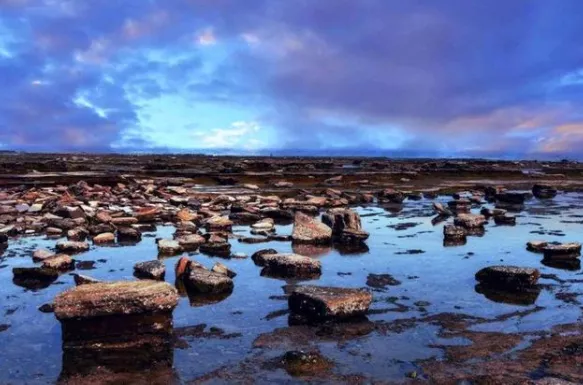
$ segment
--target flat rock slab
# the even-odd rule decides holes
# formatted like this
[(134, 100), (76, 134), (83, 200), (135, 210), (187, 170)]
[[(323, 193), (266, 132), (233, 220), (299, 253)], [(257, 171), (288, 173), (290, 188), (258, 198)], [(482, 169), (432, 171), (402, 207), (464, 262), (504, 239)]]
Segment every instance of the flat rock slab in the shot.
[(193, 268), (185, 279), (185, 283), (195, 292), (201, 294), (216, 294), (229, 293), (233, 291), (234, 285), (233, 280), (226, 275), (198, 268)]
[(484, 268), (477, 272), (475, 276), (478, 281), (483, 284), (488, 286), (509, 289), (518, 289), (531, 287), (537, 284), (541, 272), (534, 268), (530, 268), (511, 266), (505, 266), (499, 265)]
[(366, 291), (358, 289), (312, 286), (300, 286), (295, 288), (288, 300), (289, 308), (292, 313), (305, 317), (310, 320), (315, 321), (322, 321), (338, 319), (346, 319), (365, 315), (372, 301), (372, 294)]
[(89, 318), (116, 315), (129, 315), (151, 313), (169, 313), (176, 307), (179, 298), (175, 288), (166, 283), (148, 280), (141, 281), (125, 281), (105, 283), (96, 283), (88, 285), (82, 285), (66, 291), (58, 295), (54, 300), (56, 318), (60, 320), (65, 320), (75, 318)]
[(454, 224), (468, 229), (479, 228), (483, 227), (487, 221), (485, 217), (486, 216), (474, 214), (459, 214), (454, 220)]
[(312, 258), (295, 254), (268, 254), (264, 256), (265, 266), (262, 272), (262, 275), (275, 276), (285, 278), (298, 278), (307, 277), (312, 278), (320, 276), (322, 272), (321, 262)]
[(59, 252), (70, 253), (79, 253), (84, 252), (89, 250), (89, 245), (87, 242), (65, 241), (60, 241), (56, 244), (56, 248)]
[(59, 271), (65, 271), (70, 270), (74, 268), (74, 261), (69, 255), (63, 254), (58, 254), (45, 259), (44, 259), (42, 263), (42, 267), (51, 269)]
[(163, 239), (162, 239), (157, 242), (158, 250), (159, 254), (164, 255), (175, 255), (180, 253), (184, 250), (183, 249), (179, 242), (175, 240)]
[(151, 261), (141, 262), (134, 265), (134, 275), (138, 278), (145, 279), (160, 280), (164, 280), (165, 274), (165, 264), (158, 260)]
[(576, 242), (569, 243), (559, 243), (561, 244), (553, 243), (549, 243), (542, 247), (545, 259), (569, 259), (578, 258), (581, 253), (581, 244)]
[(323, 244), (330, 243), (332, 238), (332, 229), (325, 224), (301, 212), (297, 212), (294, 218), (294, 222), (292, 234), (292, 240), (295, 242), (300, 243)]

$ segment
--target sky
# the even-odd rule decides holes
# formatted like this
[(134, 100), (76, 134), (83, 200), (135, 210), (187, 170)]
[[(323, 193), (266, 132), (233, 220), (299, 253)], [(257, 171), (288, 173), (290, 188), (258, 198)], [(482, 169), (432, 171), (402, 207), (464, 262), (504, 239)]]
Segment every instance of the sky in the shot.
[(0, 150), (106, 152), (219, 152), (223, 150), (244, 153), (280, 152), (370, 154), (423, 156), (528, 157), (538, 158), (583, 157), (583, 0), (439, 0), (0, 0)]

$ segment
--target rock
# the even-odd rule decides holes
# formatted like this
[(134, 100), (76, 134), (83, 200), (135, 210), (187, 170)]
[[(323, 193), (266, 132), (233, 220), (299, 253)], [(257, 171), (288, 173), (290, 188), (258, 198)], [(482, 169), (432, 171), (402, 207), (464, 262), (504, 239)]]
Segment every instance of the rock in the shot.
[(69, 241), (60, 241), (56, 244), (56, 248), (59, 252), (68, 253), (78, 253), (85, 252), (89, 250), (89, 245), (87, 242)]
[(237, 274), (233, 271), (223, 264), (222, 264), (218, 262), (212, 267), (211, 271), (228, 276), (230, 278), (234, 278)]
[(100, 280), (87, 276), (79, 274), (72, 274), (74, 278), (74, 281), (77, 286), (81, 285), (98, 283), (102, 282)]
[(181, 221), (185, 221), (189, 222), (190, 221), (194, 221), (198, 219), (198, 215), (195, 213), (186, 208), (185, 208), (181, 210), (176, 214), (177, 219)]
[(278, 254), (278, 252), (274, 249), (263, 249), (254, 253), (251, 257), (256, 266), (265, 266), (266, 262), (266, 256), (272, 255), (274, 254)]
[(289, 210), (268, 207), (263, 209), (260, 211), (261, 215), (270, 218), (274, 219), (278, 223), (285, 223), (293, 220), (294, 214)]
[(96, 244), (107, 244), (114, 243), (115, 241), (115, 237), (114, 233), (108, 232), (104, 233), (102, 233), (94, 237), (93, 238), (93, 243)]
[(117, 230), (117, 238), (118, 242), (139, 242), (142, 238), (142, 234), (138, 229), (131, 227), (119, 227)]
[(315, 259), (308, 257), (295, 254), (268, 254), (263, 256), (265, 264), (261, 274), (264, 275), (285, 278), (314, 278), (320, 276), (322, 272), (321, 262)]
[(447, 240), (462, 240), (466, 239), (467, 233), (467, 231), (462, 227), (450, 225), (446, 225), (445, 227), (444, 225), (444, 239)]
[(190, 289), (199, 294), (216, 294), (229, 293), (233, 291), (234, 285), (232, 279), (225, 275), (203, 269), (193, 268), (185, 278), (185, 282)]
[(532, 192), (535, 197), (539, 199), (550, 199), (554, 198), (557, 194), (557, 190), (554, 186), (550, 185), (542, 184), (535, 184), (533, 187)]
[(487, 221), (483, 215), (469, 214), (459, 214), (454, 220), (454, 225), (463, 227), (467, 229), (479, 228), (484, 226)]
[(273, 186), (279, 188), (290, 188), (294, 186), (295, 185), (291, 182), (283, 181), (278, 181), (274, 183)]
[(267, 237), (242, 237), (237, 240), (241, 243), (254, 244), (269, 242), (271, 239)]
[(103, 211), (99, 211), (95, 216), (95, 218), (98, 222), (103, 223), (110, 223), (112, 219), (111, 215), (107, 212)]
[(396, 286), (401, 284), (401, 282), (397, 280), (388, 274), (369, 274), (367, 278), (366, 285), (375, 288), (384, 288), (387, 286)]
[(224, 238), (213, 234), (207, 241), (207, 242), (199, 246), (200, 252), (213, 256), (225, 257), (229, 257), (231, 249), (230, 243)]
[(43, 268), (47, 268), (59, 271), (65, 271), (70, 270), (74, 268), (74, 262), (72, 258), (68, 255), (64, 254), (59, 254), (52, 256), (43, 260), (42, 265)]
[(497, 202), (505, 203), (509, 204), (518, 205), (522, 205), (530, 195), (529, 193), (519, 192), (510, 192), (506, 192), (498, 193), (495, 197)]
[(161, 239), (157, 241), (158, 253), (161, 255), (175, 255), (180, 253), (184, 250), (183, 249), (179, 242), (175, 240), (163, 239)]
[(8, 243), (8, 235), (6, 234), (0, 234), (0, 244), (2, 244), (3, 245)]
[(535, 252), (544, 252), (544, 249), (549, 243), (545, 241), (535, 240), (536, 241), (531, 241), (527, 242), (527, 250)]
[(89, 233), (85, 228), (75, 228), (67, 231), (67, 239), (71, 241), (85, 241)]
[(578, 258), (581, 253), (581, 244), (576, 242), (569, 243), (549, 243), (542, 248), (543, 253), (545, 259), (571, 259)]
[(536, 285), (540, 276), (540, 272), (536, 269), (532, 268), (527, 268), (512, 266), (491, 266), (482, 269), (476, 273), (476, 280), (485, 285), (505, 289), (517, 289), (527, 288)]
[(242, 187), (246, 189), (253, 190), (259, 190), (259, 186), (258, 186), (254, 184), (243, 184)]
[(38, 249), (34, 251), (32, 256), (33, 262), (40, 262), (48, 258), (55, 256), (55, 255), (56, 254), (51, 251), (44, 249)]
[(452, 211), (447, 208), (444, 207), (441, 203), (437, 202), (433, 202), (433, 207), (436, 212), (439, 216), (448, 217), (453, 215)]
[(332, 236), (332, 229), (323, 223), (307, 215), (297, 211), (294, 218), (294, 222), (292, 234), (292, 241), (298, 243), (321, 244), (326, 244), (331, 242)]
[(190, 272), (191, 261), (188, 257), (184, 256), (178, 260), (178, 261), (175, 267), (175, 273), (176, 279), (181, 279)]
[(158, 260), (154, 260), (152, 261), (141, 262), (134, 265), (134, 275), (138, 278), (144, 279), (159, 280), (164, 280), (165, 274), (165, 264)]
[(54, 311), (54, 305), (50, 303), (45, 303), (38, 308), (39, 311), (43, 313), (53, 313)]
[(115, 218), (112, 218), (110, 222), (112, 224), (118, 227), (124, 226), (128, 227), (139, 222), (138, 218), (134, 217), (119, 217)]
[(197, 250), (200, 246), (206, 242), (205, 238), (198, 234), (189, 234), (176, 238), (176, 240), (183, 249), (187, 251), (193, 251)]
[(59, 277), (58, 272), (54, 270), (40, 267), (19, 267), (17, 268), (13, 268), (13, 281), (16, 285), (27, 288), (32, 290), (46, 288)]
[(289, 308), (291, 313), (302, 317), (310, 321), (320, 322), (321, 321), (346, 319), (365, 315), (372, 301), (372, 294), (364, 290), (332, 287), (306, 286), (299, 286), (294, 289), (288, 300)]
[(348, 208), (335, 208), (327, 211), (322, 217), (322, 222), (332, 229), (332, 237), (337, 241), (343, 243), (360, 243), (368, 239), (369, 234), (362, 230), (361, 220), (358, 213)]
[(251, 228), (255, 230), (262, 230), (273, 231), (275, 226), (275, 221), (271, 218), (265, 218), (251, 225)]
[(117, 315), (127, 316), (141, 314), (170, 313), (176, 307), (179, 298), (175, 289), (167, 283), (148, 280), (124, 281), (105, 283), (96, 283), (88, 285), (81, 285), (63, 292), (56, 297), (54, 302), (55, 308), (55, 315), (60, 321), (77, 319), (76, 320)]
[(505, 215), (496, 215), (498, 216), (494, 216), (494, 221), (496, 225), (509, 225), (513, 226), (516, 225), (516, 218), (515, 216)]
[(59, 237), (62, 235), (63, 231), (62, 229), (54, 227), (48, 227), (45, 229), (45, 233), (50, 237)]
[(223, 231), (230, 232), (232, 228), (233, 223), (228, 217), (220, 216), (215, 216), (210, 218), (206, 221), (205, 226), (207, 232)]
[(404, 201), (406, 196), (403, 192), (389, 188), (380, 192), (379, 197), (381, 200), (390, 202), (391, 203), (396, 203), (400, 204)]
[(448, 206), (453, 212), (458, 213), (470, 213), (471, 207), (471, 203), (469, 200), (465, 199), (458, 199), (448, 202)]
[(288, 351), (283, 356), (281, 360), (283, 366), (287, 373), (293, 376), (307, 376), (316, 377), (319, 375), (332, 369), (333, 364), (321, 354), (318, 352)]

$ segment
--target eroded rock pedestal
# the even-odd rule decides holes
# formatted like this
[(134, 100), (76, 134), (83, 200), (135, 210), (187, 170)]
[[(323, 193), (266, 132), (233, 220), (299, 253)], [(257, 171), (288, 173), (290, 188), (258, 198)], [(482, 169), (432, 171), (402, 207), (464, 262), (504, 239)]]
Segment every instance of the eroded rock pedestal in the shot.
[(96, 283), (89, 285), (82, 285), (66, 291), (57, 296), (54, 302), (55, 315), (61, 323), (63, 343), (63, 364), (61, 376), (66, 377), (79, 374), (88, 374), (98, 368), (105, 368), (113, 372), (137, 372), (154, 367), (172, 367), (173, 353), (171, 341), (173, 327), (172, 312), (179, 300), (175, 289), (167, 283), (145, 280), (143, 281), (129, 282)]

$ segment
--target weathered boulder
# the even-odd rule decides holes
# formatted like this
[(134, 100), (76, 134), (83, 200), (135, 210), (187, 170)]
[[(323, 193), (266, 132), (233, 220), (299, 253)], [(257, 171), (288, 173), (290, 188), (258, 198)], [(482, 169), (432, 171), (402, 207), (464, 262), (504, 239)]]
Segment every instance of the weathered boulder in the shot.
[(486, 222), (487, 222), (486, 218), (482, 215), (472, 214), (459, 214), (454, 220), (454, 225), (463, 227), (467, 229), (478, 228), (483, 227)]
[(185, 278), (185, 282), (189, 288), (196, 293), (201, 294), (216, 294), (229, 293), (233, 291), (234, 285), (232, 279), (226, 275), (203, 269), (197, 268), (193, 268)]
[(315, 259), (308, 257), (295, 254), (268, 254), (264, 256), (265, 266), (261, 274), (263, 275), (287, 278), (314, 278), (320, 276), (322, 271), (321, 262)]
[(301, 243), (322, 244), (330, 243), (332, 238), (332, 229), (323, 223), (307, 215), (297, 211), (294, 218), (294, 222), (292, 234), (292, 238), (293, 242)]
[(54, 299), (55, 315), (60, 321), (69, 320), (76, 320), (117, 315), (127, 316), (137, 314), (166, 313), (172, 312), (178, 302), (178, 296), (175, 289), (167, 283), (148, 280), (124, 281), (104, 283), (97, 283), (89, 285), (81, 285), (60, 294)]
[(251, 226), (252, 229), (256, 230), (260, 230), (273, 231), (275, 227), (275, 223), (273, 219), (271, 218), (264, 218), (257, 222), (252, 225)]
[(234, 271), (230, 269), (225, 265), (221, 263), (217, 262), (216, 262), (212, 268), (211, 271), (228, 276), (229, 278), (233, 278), (237, 275)]
[(332, 229), (332, 236), (335, 241), (346, 243), (357, 243), (362, 242), (368, 239), (369, 234), (362, 230), (361, 220), (358, 213), (348, 208), (334, 208), (327, 211), (322, 217), (322, 222)]
[(532, 192), (535, 197), (539, 199), (549, 199), (554, 198), (557, 194), (557, 190), (554, 186), (546, 184), (535, 184), (533, 187)]
[(527, 288), (537, 284), (541, 272), (534, 268), (528, 268), (512, 266), (491, 266), (482, 269), (476, 273), (475, 278), (481, 283), (488, 286), (506, 289), (516, 289)]
[(59, 241), (56, 245), (56, 249), (60, 252), (67, 253), (79, 253), (84, 252), (89, 250), (89, 244), (86, 242), (71, 241), (67, 241), (61, 240), (63, 241)]
[(184, 250), (183, 249), (179, 242), (175, 240), (165, 239), (160, 239), (157, 241), (158, 253), (161, 255), (175, 255), (180, 253)]
[(133, 227), (119, 227), (117, 230), (117, 238), (118, 242), (138, 242), (142, 239), (142, 235), (141, 231)]
[(363, 290), (344, 288), (311, 286), (297, 286), (287, 300), (291, 314), (303, 317), (309, 321), (313, 321), (317, 322), (321, 321), (346, 319), (365, 315), (372, 301), (372, 293)]
[(274, 249), (263, 249), (254, 253), (251, 257), (256, 266), (265, 266), (266, 262), (266, 257), (270, 255), (278, 254), (278, 252)]
[(89, 231), (87, 229), (80, 227), (72, 229), (71, 229), (67, 231), (67, 239), (71, 241), (85, 241), (88, 235), (89, 235)]
[(165, 264), (158, 260), (153, 260), (151, 261), (141, 262), (134, 265), (134, 276), (141, 279), (164, 280), (165, 274)]
[(208, 238), (206, 243), (202, 244), (199, 248), (200, 252), (213, 256), (224, 257), (230, 256), (231, 246), (227, 239), (217, 234), (211, 234)]

